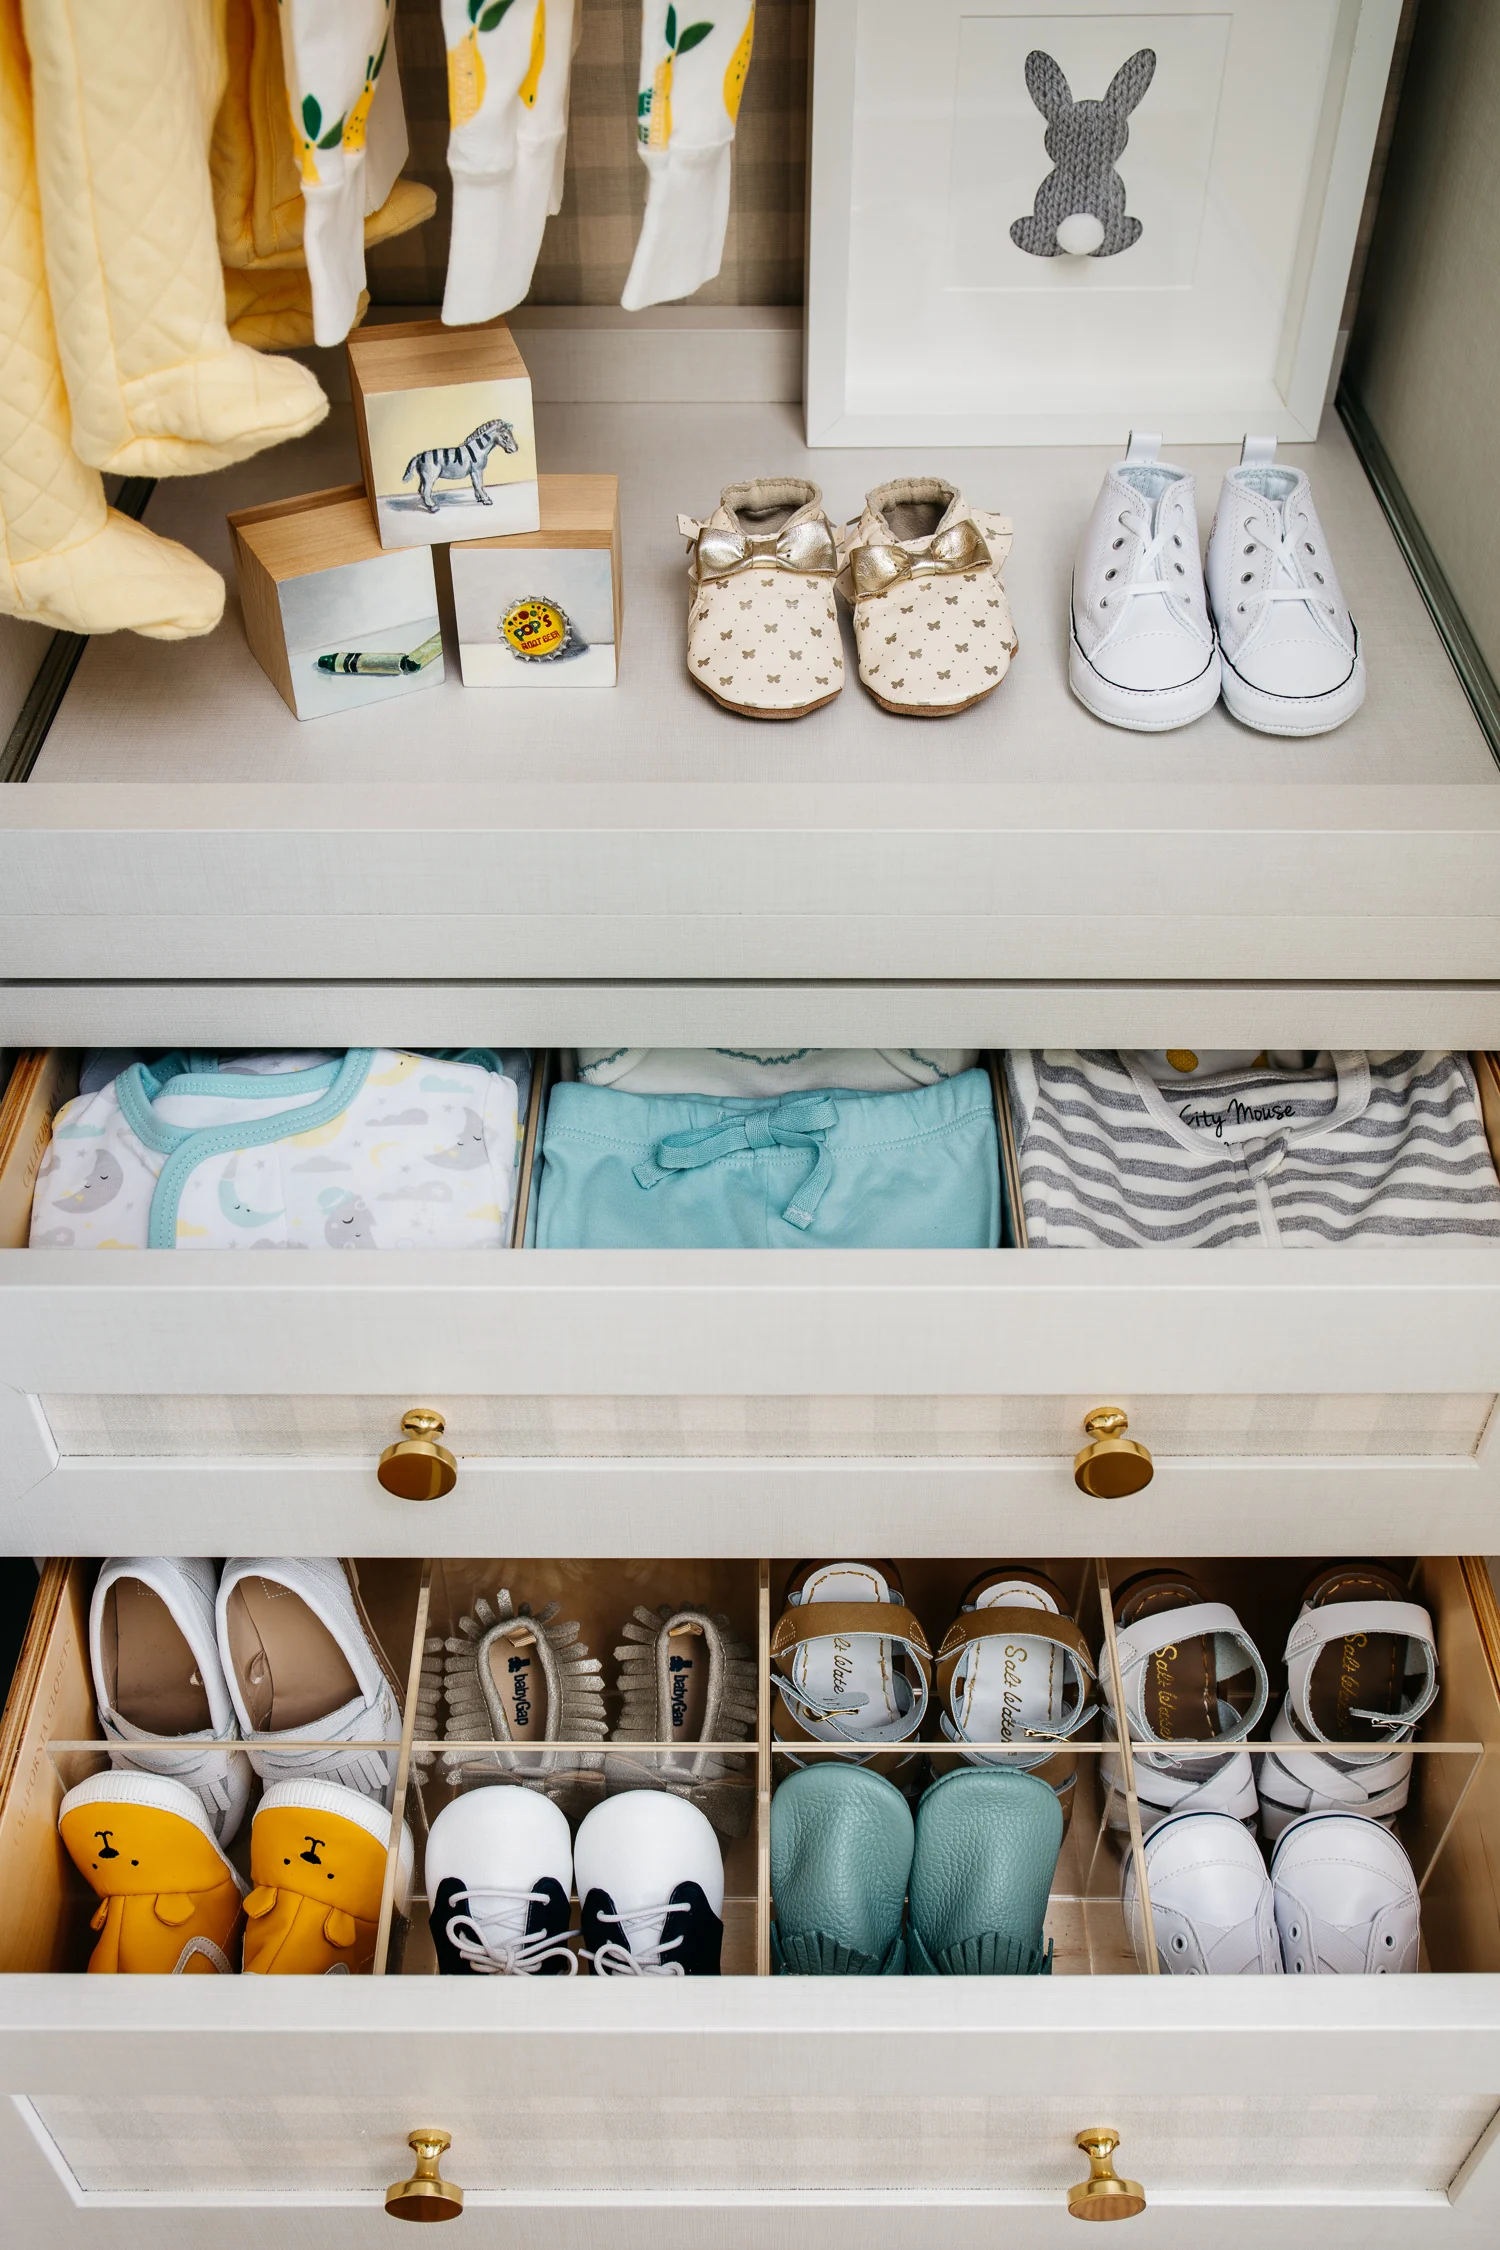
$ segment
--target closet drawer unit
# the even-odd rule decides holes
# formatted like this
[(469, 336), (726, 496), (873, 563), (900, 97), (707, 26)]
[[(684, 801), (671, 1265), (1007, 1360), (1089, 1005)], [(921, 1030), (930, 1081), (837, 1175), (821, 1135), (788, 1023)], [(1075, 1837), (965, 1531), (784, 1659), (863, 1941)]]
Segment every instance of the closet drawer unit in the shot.
[[(1488, 2242), (1500, 2159), (1500, 1902), (1492, 1873), (1500, 1803), (1500, 1623), (1483, 1564), (1427, 1557), (1416, 1590), (1435, 1616), (1443, 1687), (1401, 1830), (1425, 1887), (1423, 1974), (1392, 1979), (1179, 1979), (1135, 1973), (1088, 1750), (1047, 1920), (1057, 1949), (1050, 1978), (805, 1979), (768, 1976), (768, 1871), (757, 1849), (771, 1777), (767, 1697), (744, 1761), (755, 1778), (755, 1825), (728, 1850), (725, 1973), (718, 1979), (437, 1978), (419, 1879), (410, 1927), (373, 1978), (83, 1977), (91, 1902), (55, 1837), (60, 1792), (99, 1756), (68, 1747), (93, 1729), (85, 1641), (90, 1565), (48, 1565), (0, 1744), (0, 2139), (19, 2240), (153, 2250), (169, 2211), (180, 2228), (211, 2210), (217, 2240), (262, 2239), (269, 2212), (315, 2250), (370, 2241), (387, 2185), (412, 2169), (405, 2137), (421, 2126), (453, 2135), (442, 2170), (467, 2191), (467, 2239), (534, 2245), (715, 2242), (750, 2250), (771, 2223), (794, 2246), (907, 2243), (914, 2210), (968, 2250), (1005, 2236), (1026, 2245), (1067, 2240), (1066, 2191), (1085, 2171), (1074, 2136), (1102, 2124), (1120, 2132), (1119, 2171), (1143, 2181), (1157, 2234), (1255, 2246), (1288, 2224), (1379, 2250)], [(422, 1633), (481, 1586), (563, 1592), (588, 1631), (644, 1593), (719, 1604), (764, 1650), (781, 1567), (762, 1564), (548, 1565), (514, 1562), (363, 1565), (370, 1611)], [(403, 1806), (416, 1824), (443, 1786), (411, 1782)], [(924, 1591), (960, 1582), (957, 1565), (915, 1564)], [(1083, 1584), (1136, 1566), (1072, 1563)]]
[[(31, 1190), (69, 1062), (55, 1050), (18, 1065), (1, 1128), (0, 1546), (12, 1552), (113, 1550), (179, 1552), (226, 1546), (233, 1523), (254, 1519), (262, 1541), (289, 1551), (410, 1553), (489, 1544), (500, 1521), (511, 1543), (564, 1552), (864, 1547), (900, 1549), (917, 1520), (933, 1552), (1047, 1544), (1086, 1552), (1105, 1540), (1203, 1552), (1292, 1551), (1316, 1541), (1399, 1546), (1414, 1521), (1448, 1548), (1490, 1551), (1500, 1519), (1500, 1247), (1442, 1244), (1326, 1250), (1144, 1251), (1083, 1257), (1019, 1252), (395, 1252), (369, 1257), (252, 1257), (223, 1252), (25, 1250)], [(375, 1466), (412, 1407), (439, 1410), (459, 1476), (435, 1514), (383, 1491)], [(1130, 1499), (1092, 1499), (1073, 1478), (1086, 1418), (1096, 1408), (1124, 1409), (1156, 1472)]]

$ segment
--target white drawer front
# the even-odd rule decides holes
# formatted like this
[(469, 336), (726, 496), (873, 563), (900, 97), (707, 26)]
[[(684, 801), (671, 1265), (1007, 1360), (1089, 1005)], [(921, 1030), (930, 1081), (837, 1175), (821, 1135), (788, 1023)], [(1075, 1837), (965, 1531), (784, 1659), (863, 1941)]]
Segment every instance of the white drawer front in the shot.
[(1401, 1547), (1415, 1511), (1433, 1545), (1490, 1549), (1500, 1505), (1500, 1457), (1487, 1441), (1500, 1382), (1500, 1253), (1414, 1245), (1400, 1250), (1164, 1252), (1049, 1258), (1039, 1253), (509, 1253), (481, 1259), (408, 1252), (377, 1259), (262, 1260), (225, 1254), (0, 1252), (0, 1543), (13, 1552), (117, 1548), (191, 1552), (254, 1508), (268, 1539), (312, 1551), (426, 1552), (435, 1541), (430, 1515), (382, 1494), (373, 1467), (408, 1405), (438, 1405), (460, 1464), (459, 1489), (442, 1505), (442, 1545), (483, 1549), (497, 1508), (522, 1552), (658, 1551), (683, 1543), (684, 1505), (706, 1523), (688, 1542), (722, 1554), (845, 1543), (909, 1546), (917, 1508), (934, 1549), (1119, 1544), (1070, 1475), (1088, 1409), (1121, 1404), (1159, 1464), (1154, 1482), (1130, 1504), (1131, 1544), (1274, 1552), (1317, 1542)]

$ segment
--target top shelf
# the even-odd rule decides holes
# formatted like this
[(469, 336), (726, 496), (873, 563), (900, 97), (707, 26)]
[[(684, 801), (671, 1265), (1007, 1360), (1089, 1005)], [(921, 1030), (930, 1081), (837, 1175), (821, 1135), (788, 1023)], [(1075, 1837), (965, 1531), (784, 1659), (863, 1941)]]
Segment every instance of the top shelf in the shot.
[[(740, 405), (538, 405), (538, 453), (549, 470), (619, 470), (627, 584), (619, 686), (613, 690), (488, 691), (460, 686), (448, 617), (450, 678), (434, 690), (347, 716), (297, 722), (247, 652), (233, 595), (222, 628), (205, 640), (163, 645), (121, 634), (89, 644), (26, 787), (0, 791), (0, 947), (11, 979), (513, 980), (1201, 983), (1487, 984), (1500, 966), (1493, 871), (1500, 810), (1497, 768), (1344, 430), (1330, 414), (1319, 444), (1284, 449), (1308, 471), (1369, 659), (1367, 707), (1333, 736), (1294, 743), (1248, 733), (1222, 712), (1163, 738), (1127, 734), (1092, 720), (1066, 689), (1067, 603), (1074, 544), (1112, 452), (1101, 448), (806, 452), (795, 407)], [(845, 693), (825, 711), (779, 727), (737, 718), (712, 705), (686, 678), (682, 509), (705, 515), (731, 477), (801, 470), (821, 481), (835, 518), (891, 473), (936, 469), (1015, 521), (1008, 585), (1021, 646), (1010, 675), (989, 703), (941, 723), (888, 716), (858, 687), (847, 619)], [(229, 571), (225, 511), (358, 476), (348, 407), (308, 438), (217, 476), (159, 485), (147, 520)], [(1204, 532), (1233, 448), (1189, 447), (1179, 457), (1197, 473)]]

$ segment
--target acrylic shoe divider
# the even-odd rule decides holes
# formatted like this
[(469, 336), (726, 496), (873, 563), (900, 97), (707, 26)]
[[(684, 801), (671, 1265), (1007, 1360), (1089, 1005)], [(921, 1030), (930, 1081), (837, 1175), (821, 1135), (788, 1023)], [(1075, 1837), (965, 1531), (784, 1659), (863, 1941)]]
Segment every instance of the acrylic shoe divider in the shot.
[[(427, 1829), (460, 1789), (514, 1776), (526, 1762), (566, 1769), (562, 1790), (571, 1818), (612, 1788), (663, 1785), (710, 1803), (725, 1851), (724, 1974), (772, 1973), (770, 1823), (773, 1792), (792, 1767), (774, 1742), (768, 1649), (792, 1563), (766, 1560), (557, 1561), (501, 1558), (368, 1561), (355, 1566), (360, 1598), (405, 1694), (394, 1784), (392, 1829), (373, 1962), (375, 1976), (437, 1974), (423, 1867)], [(1410, 1799), (1395, 1821), (1423, 1893), (1423, 1970), (1500, 1972), (1500, 1887), (1485, 1840), (1500, 1828), (1500, 1619), (1486, 1564), (1466, 1557), (1386, 1558), (1435, 1623), (1440, 1691), (1414, 1742)], [(755, 1659), (754, 1729), (706, 1740), (675, 1740), (671, 1706), (659, 1733), (621, 1741), (590, 1733), (516, 1736), (506, 1745), (488, 1731), (443, 1735), (430, 1683), (450, 1641), (463, 1652), (504, 1606), (529, 1608), (537, 1632), (576, 1623), (576, 1641), (602, 1662), (604, 1721), (612, 1738), (622, 1718), (618, 1656), (631, 1621), (698, 1609)], [(60, 1845), (56, 1813), (66, 1790), (109, 1767), (109, 1748), (97, 1738), (88, 1656), (88, 1605), (96, 1564), (68, 1559), (47, 1564), (0, 1735), (0, 1971), (80, 1971), (88, 1963), (95, 1898)], [(1120, 1902), (1124, 1856), (1141, 1850), (1142, 1814), (1131, 1750), (1103, 1740), (1097, 1718), (1069, 1742), (1079, 1777), (1045, 1916), (1054, 1975), (1157, 1974), (1154, 1943), (1138, 1965)], [(1265, 1751), (1285, 1683), (1280, 1651), (1315, 1563), (1303, 1558), (1189, 1563), (1206, 1599), (1231, 1603), (1270, 1670), (1271, 1701), (1247, 1749)], [(1111, 1593), (1147, 1570), (1184, 1567), (1182, 1558), (1035, 1559), (1062, 1591), (1103, 1671), (1115, 1663)], [(898, 1561), (905, 1598), (936, 1648), (985, 1558)], [(413, 1832), (416, 1872), (406, 1915), (399, 1910), (398, 1841), (403, 1821)], [(904, 1750), (953, 1757), (934, 1708)], [(968, 1741), (963, 1748), (995, 1763), (1035, 1754), (1034, 1744)], [(856, 1757), (847, 1745), (797, 1743), (806, 1764)], [(246, 1877), (255, 1795), (230, 1855)], [(1216, 1750), (1215, 1740), (1179, 1739), (1176, 1754)]]

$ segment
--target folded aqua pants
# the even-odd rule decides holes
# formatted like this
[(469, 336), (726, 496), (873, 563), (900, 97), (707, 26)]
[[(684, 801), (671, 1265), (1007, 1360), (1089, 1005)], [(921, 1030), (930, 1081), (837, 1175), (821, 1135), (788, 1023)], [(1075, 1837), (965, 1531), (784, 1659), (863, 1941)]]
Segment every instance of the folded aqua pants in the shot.
[(988, 1075), (974, 1069), (938, 1083), (898, 1092), (809, 1092), (772, 1099), (705, 1096), (644, 1096), (598, 1086), (566, 1082), (553, 1089), (545, 1122), (535, 1238), (537, 1248), (759, 1248), (772, 1247), (995, 1248), (999, 1241), (1000, 1185), (997, 1131)]

